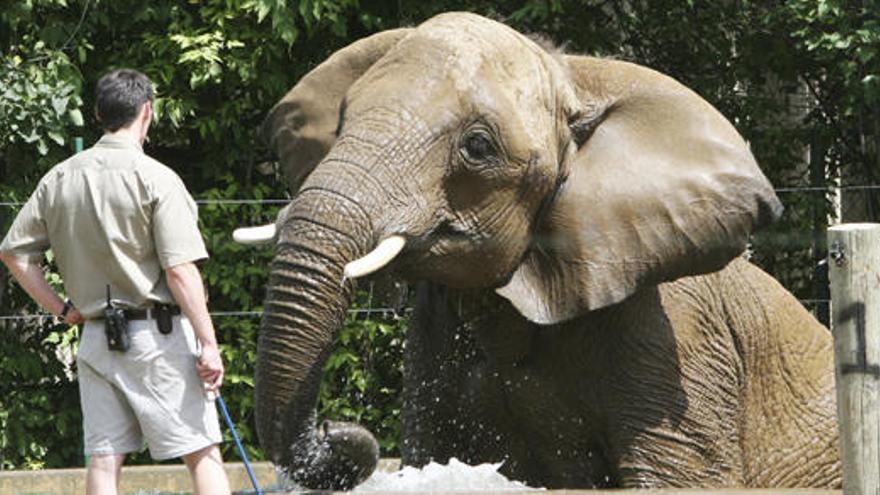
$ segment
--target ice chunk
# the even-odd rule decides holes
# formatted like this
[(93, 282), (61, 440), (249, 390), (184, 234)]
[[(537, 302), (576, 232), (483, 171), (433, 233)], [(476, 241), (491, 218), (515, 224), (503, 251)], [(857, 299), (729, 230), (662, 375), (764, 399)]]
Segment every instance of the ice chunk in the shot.
[(424, 491), (482, 491), (486, 490), (499, 491), (527, 491), (538, 490), (517, 481), (509, 480), (497, 471), (503, 463), (486, 463), (475, 466), (468, 465), (452, 457), (446, 465), (432, 462), (420, 469), (412, 467), (405, 467), (400, 471), (389, 473), (377, 471), (368, 479), (352, 491), (357, 492)]

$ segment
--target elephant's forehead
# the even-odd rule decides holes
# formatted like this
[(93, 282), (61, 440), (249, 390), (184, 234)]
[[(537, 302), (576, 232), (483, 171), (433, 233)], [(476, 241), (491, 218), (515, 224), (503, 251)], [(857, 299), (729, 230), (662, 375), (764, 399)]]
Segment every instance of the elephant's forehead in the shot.
[(458, 91), (464, 93), (473, 91), (475, 85), (484, 83), (487, 77), (503, 79), (506, 87), (517, 86), (533, 91), (542, 87), (541, 81), (531, 79), (542, 76), (545, 52), (521, 34), (502, 24), (472, 14), (462, 13), (452, 13), (438, 16), (422, 24), (411, 36), (412, 45), (433, 47), (438, 58), (438, 68), (453, 81)]
[[(438, 16), (423, 24), (374, 66), (357, 86), (356, 94), (361, 92), (370, 96), (359, 102), (364, 105), (374, 104), (386, 97), (399, 100), (414, 108), (434, 108), (436, 114), (451, 122), (458, 116), (470, 114), (476, 109), (482, 113), (519, 121), (517, 128), (528, 135), (527, 141), (535, 142), (544, 138), (556, 106), (554, 79), (560, 69), (549, 54), (526, 37), (504, 25), (472, 14), (453, 13)], [(389, 81), (394, 81), (394, 92), (387, 91)], [(520, 109), (515, 117), (510, 113), (512, 109)]]
[(502, 24), (472, 14), (455, 13), (440, 15), (422, 24), (375, 64), (349, 89), (349, 116), (353, 118), (361, 112), (369, 113), (377, 106), (408, 108), (425, 121), (428, 127), (441, 131), (456, 128), (461, 118), (469, 118), (476, 113), (503, 120), (509, 131), (521, 133), (523, 146), (544, 142), (548, 136), (547, 130), (552, 129), (557, 101), (557, 82), (563, 80), (562, 69), (545, 50), (521, 34)]

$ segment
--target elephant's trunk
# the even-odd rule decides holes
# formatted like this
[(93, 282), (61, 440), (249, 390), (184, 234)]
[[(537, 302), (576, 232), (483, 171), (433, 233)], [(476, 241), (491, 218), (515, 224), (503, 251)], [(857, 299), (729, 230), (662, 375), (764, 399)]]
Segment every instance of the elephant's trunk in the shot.
[(379, 455), (377, 442), (369, 432), (358, 425), (332, 422), (316, 423), (316, 403), (324, 364), (332, 349), (332, 343), (345, 317), (352, 295), (351, 281), (344, 280), (343, 266), (360, 257), (373, 245), (370, 221), (361, 207), (346, 199), (317, 189), (302, 192), (291, 206), (286, 221), (281, 227), (278, 249), (272, 266), (259, 342), (256, 369), (256, 418), (259, 437), (268, 457), (286, 471), (293, 481), (312, 489), (348, 489), (363, 481), (375, 468)]

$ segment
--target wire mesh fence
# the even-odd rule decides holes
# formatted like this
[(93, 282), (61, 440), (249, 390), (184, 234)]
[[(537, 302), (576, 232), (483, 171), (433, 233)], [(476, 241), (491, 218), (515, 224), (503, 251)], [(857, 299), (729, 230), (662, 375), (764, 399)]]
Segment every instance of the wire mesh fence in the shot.
[[(347, 310), (349, 315), (372, 316), (376, 315), (382, 317), (397, 317), (411, 312), (413, 308), (400, 308), (380, 307), (378, 308), (355, 308)], [(40, 314), (11, 315), (0, 316), (0, 322), (5, 321), (40, 321), (58, 319), (53, 315), (38, 313)], [(263, 311), (218, 311), (209, 313), (212, 318), (221, 318), (230, 317), (237, 318), (241, 317), (245, 318), (262, 317)]]
[[(805, 193), (816, 193), (833, 194), (843, 192), (857, 192), (880, 191), (880, 185), (874, 184), (862, 185), (830, 185), (826, 187), (801, 186), (797, 187), (779, 187), (774, 189), (777, 194), (786, 195)], [(248, 206), (279, 206), (289, 203), (290, 198), (242, 199), (196, 198), (196, 203), (200, 205)], [(396, 317), (412, 311), (412, 307), (367, 307), (348, 309), (349, 315), (357, 315), (365, 317)], [(816, 314), (826, 313), (830, 304), (830, 299), (824, 298), (802, 298), (798, 300), (808, 309)], [(262, 316), (262, 311), (211, 311), (210, 316), (217, 318), (257, 318)], [(0, 315), (0, 322), (27, 321), (39, 321), (53, 319), (54, 316), (46, 314), (21, 314), (17, 315)], [(812, 235), (801, 232), (786, 234), (788, 244), (802, 246), (808, 246)], [(25, 201), (2, 201), (0, 207), (16, 208), (24, 205)], [(371, 294), (369, 301), (374, 300)], [(230, 237), (228, 242), (234, 242)], [(372, 285), (369, 290), (372, 294)]]
[[(779, 187), (775, 189), (776, 193), (788, 197), (793, 194), (818, 194), (831, 195), (842, 192), (865, 192), (880, 191), (880, 184), (863, 184), (861, 185), (832, 185), (820, 187), (805, 186), (795, 187)], [(196, 200), (198, 205), (231, 207), (242, 206), (280, 206), (290, 202), (288, 198), (239, 199), (231, 198), (201, 198)], [(768, 235), (769, 239), (776, 236), (773, 244), (778, 245), (782, 242), (792, 248), (810, 249), (814, 238), (814, 233), (799, 231)], [(394, 315), (399, 315), (413, 308), (383, 307), (381, 301), (379, 307), (351, 308), (348, 314), (366, 317)], [(798, 299), (808, 309), (816, 314), (827, 312), (830, 302), (828, 298), (807, 297)], [(230, 310), (210, 312), (211, 316), (217, 318), (260, 318), (262, 311)], [(0, 322), (25, 321), (40, 321), (54, 318), (47, 314), (13, 314), (11, 315), (0, 315)], [(2, 201), (0, 206), (13, 209), (24, 205), (25, 201)], [(230, 235), (228, 243), (234, 242)], [(812, 269), (815, 267), (804, 267), (804, 269)], [(372, 295), (368, 300), (373, 301)]]
[[(792, 252), (791, 256), (800, 256), (806, 264), (812, 265), (816, 263), (816, 233), (798, 230), (765, 234), (765, 242), (777, 248), (781, 245)], [(880, 184), (840, 185), (830, 185), (818, 187), (812, 186), (780, 187), (774, 189), (780, 195), (784, 202), (793, 195), (800, 194), (811, 196), (822, 193), (823, 199), (807, 201), (827, 201), (827, 197), (847, 193), (864, 193), (871, 194), (875, 191), (880, 191)], [(232, 198), (201, 198), (196, 200), (197, 204), (210, 207), (269, 206), (277, 207), (288, 203), (291, 199), (285, 198), (240, 199)], [(799, 297), (800, 302), (826, 325), (822, 315), (827, 315), (831, 301), (826, 296), (828, 291), (823, 291), (822, 287), (814, 287), (812, 297)], [(389, 315), (398, 316), (412, 310), (412, 308), (391, 307), (378, 300), (378, 307), (354, 308), (349, 309), (349, 315), (355, 315), (367, 318), (377, 317), (381, 318)], [(261, 311), (228, 309), (209, 313), (215, 318), (258, 318), (263, 315)], [(53, 315), (39, 314), (14, 314), (0, 315), (0, 323), (20, 321), (40, 321), (53, 319)], [(13, 209), (23, 206), (25, 201), (2, 201), (0, 207)], [(804, 273), (815, 271), (816, 266), (802, 266)], [(369, 304), (373, 304), (372, 285), (370, 291)], [(793, 292), (797, 292), (794, 287), (786, 287)], [(226, 242), (233, 243), (231, 235)], [(786, 285), (786, 280), (780, 280)], [(827, 209), (827, 205), (821, 205)]]
[[(784, 187), (779, 187), (773, 190), (778, 194), (812, 192), (823, 192), (831, 194), (837, 191), (871, 191), (876, 190), (880, 191), (880, 185), (870, 184), (866, 185), (832, 185), (820, 187), (806, 186)], [(289, 202), (290, 198), (247, 199), (231, 199), (204, 198), (195, 200), (196, 204), (205, 205), (282, 205)], [(13, 207), (25, 205), (25, 201), (0, 201), (0, 206), (5, 207)]]

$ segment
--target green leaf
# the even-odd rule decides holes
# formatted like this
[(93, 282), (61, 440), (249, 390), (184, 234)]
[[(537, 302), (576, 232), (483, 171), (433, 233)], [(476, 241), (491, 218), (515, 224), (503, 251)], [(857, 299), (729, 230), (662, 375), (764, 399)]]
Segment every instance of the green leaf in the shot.
[(57, 115), (63, 115), (68, 105), (69, 97), (63, 97), (59, 98), (52, 98), (51, 102), (54, 110)]
[(60, 146), (62, 146), (65, 144), (65, 140), (63, 136), (57, 132), (55, 131), (48, 131), (47, 134), (50, 139)]
[(70, 118), (74, 126), (81, 127), (84, 125), (83, 117), (81, 111), (78, 109), (71, 109), (69, 113)]
[(257, 24), (261, 23), (271, 11), (271, 7), (266, 0), (258, 0), (256, 4), (257, 10)]

